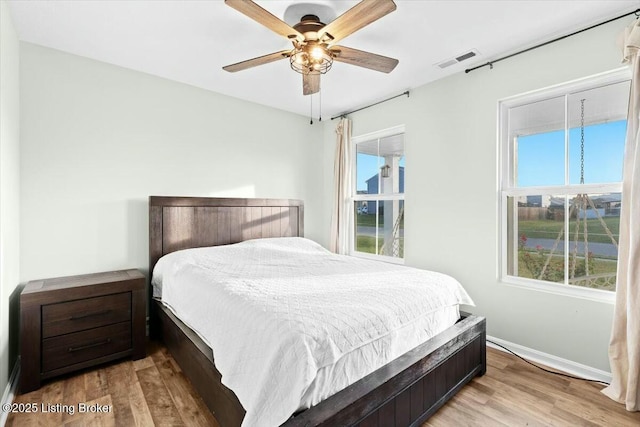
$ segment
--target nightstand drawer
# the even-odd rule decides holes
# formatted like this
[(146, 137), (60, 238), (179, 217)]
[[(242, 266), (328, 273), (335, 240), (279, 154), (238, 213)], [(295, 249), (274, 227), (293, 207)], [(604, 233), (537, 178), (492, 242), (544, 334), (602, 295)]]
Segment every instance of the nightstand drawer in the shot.
[(131, 292), (116, 294), (42, 306), (42, 337), (47, 338), (131, 320)]
[(64, 374), (126, 357), (136, 360), (145, 357), (146, 279), (138, 270), (131, 269), (29, 281), (20, 294), (20, 337), (21, 359), (20, 388), (23, 393), (38, 389), (42, 381)]
[(59, 368), (131, 349), (131, 321), (116, 324), (43, 340), (43, 346), (42, 369), (44, 373)]

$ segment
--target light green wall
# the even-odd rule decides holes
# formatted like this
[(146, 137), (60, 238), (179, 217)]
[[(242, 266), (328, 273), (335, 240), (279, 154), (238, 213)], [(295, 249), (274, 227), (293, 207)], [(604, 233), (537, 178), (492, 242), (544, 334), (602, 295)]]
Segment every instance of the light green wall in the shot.
[(10, 349), (10, 336), (15, 343), (16, 325), (10, 325), (9, 317), (13, 312), (14, 303), (16, 299), (16, 289), (19, 283), (19, 226), (20, 222), (19, 197), (20, 184), (19, 177), (19, 125), (20, 115), (19, 92), (19, 44), (7, 2), (1, 0), (0, 5), (0, 397), (6, 389), (9, 374), (15, 363), (15, 349)]
[[(609, 372), (607, 349), (614, 305), (508, 286), (498, 281), (498, 270), (497, 103), (499, 99), (621, 67), (620, 54), (616, 46), (616, 37), (630, 20), (621, 20), (499, 63), (491, 70), (487, 67), (468, 74), (460, 73), (413, 90), (409, 98), (402, 97), (352, 115), (354, 136), (402, 124), (406, 125), (406, 171), (405, 240), (407, 265), (442, 271), (458, 278), (478, 304), (474, 311), (487, 317), (489, 334), (530, 348)], [(324, 224), (329, 222), (336, 121), (325, 124), (324, 165), (326, 171)]]
[(314, 238), (320, 219), (321, 166), (314, 161), (321, 156), (322, 128), (309, 125), (308, 118), (232, 98), (194, 87), (28, 43), (21, 43), (21, 167), (22, 189), (21, 280), (26, 281), (39, 278), (126, 268), (146, 269), (148, 262), (148, 195), (163, 195), (292, 198), (305, 199), (307, 236)]

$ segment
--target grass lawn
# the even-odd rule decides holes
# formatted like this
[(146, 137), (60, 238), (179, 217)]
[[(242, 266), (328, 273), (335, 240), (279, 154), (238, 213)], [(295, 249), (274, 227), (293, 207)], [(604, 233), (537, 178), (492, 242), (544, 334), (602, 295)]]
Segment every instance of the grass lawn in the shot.
[[(356, 241), (356, 251), (374, 254), (376, 253), (375, 246), (375, 238), (370, 236), (366, 236), (358, 235)], [(404, 254), (404, 238), (400, 238), (400, 257), (402, 258)], [(381, 250), (384, 243), (383, 239), (380, 238), (378, 242), (378, 251)]]
[[(356, 221), (358, 226), (365, 226), (376, 227), (376, 214), (357, 214), (356, 217)], [(384, 224), (384, 215), (379, 215), (379, 219), (378, 228), (382, 228)], [(404, 215), (400, 222), (400, 229), (404, 229)]]
[[(564, 226), (564, 221), (544, 220), (539, 220), (535, 221), (518, 221), (518, 236), (524, 234), (528, 238), (539, 238), (556, 239), (560, 231)], [(588, 242), (612, 243), (599, 219), (587, 219)], [(619, 239), (619, 217), (605, 217), (604, 221), (617, 242)], [(568, 238), (573, 241), (575, 234), (575, 227), (576, 219), (571, 219), (569, 226), (570, 233)], [(583, 225), (581, 220), (579, 236), (579, 240), (583, 241)]]
[[(364, 252), (374, 254), (376, 253), (375, 244), (375, 238), (370, 236), (357, 236), (356, 246), (356, 250), (360, 252)], [(383, 242), (381, 238), (378, 243), (378, 250), (382, 249)]]
[[(616, 273), (617, 265), (617, 261), (613, 260), (598, 258), (594, 258), (589, 265), (589, 275), (594, 275)], [(537, 277), (533, 277), (533, 273), (528, 269), (524, 260), (525, 251), (519, 251), (519, 268), (518, 277), (533, 278), (537, 279)], [(564, 265), (564, 257), (560, 255), (554, 255), (551, 260), (548, 269), (554, 269), (558, 271), (563, 271)], [(595, 288), (600, 289), (613, 291), (615, 290), (615, 286), (607, 284), (602, 280), (597, 280)], [(534, 257), (538, 257), (542, 264), (546, 261), (546, 257), (548, 256), (548, 252), (544, 252), (540, 254), (536, 251), (527, 251), (530, 256)], [(563, 277), (556, 282), (563, 283), (564, 279)], [(578, 262), (582, 262), (582, 258), (579, 257)]]

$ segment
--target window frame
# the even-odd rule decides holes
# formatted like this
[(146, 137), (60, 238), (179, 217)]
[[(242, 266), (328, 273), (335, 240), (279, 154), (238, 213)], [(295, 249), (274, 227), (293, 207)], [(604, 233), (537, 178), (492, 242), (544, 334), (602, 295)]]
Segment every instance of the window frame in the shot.
[[(514, 197), (530, 195), (548, 195), (569, 197), (579, 193), (620, 193), (622, 189), (622, 182), (599, 184), (570, 184), (567, 167), (569, 160), (568, 132), (565, 132), (565, 184), (558, 186), (538, 186), (516, 187), (515, 182), (514, 165), (515, 157), (512, 153), (513, 141), (510, 140), (508, 115), (511, 108), (529, 104), (563, 96), (565, 97), (565, 130), (568, 125), (568, 97), (574, 93), (631, 80), (631, 74), (628, 66), (545, 88), (524, 93), (499, 100), (497, 106), (497, 137), (498, 169), (497, 184), (499, 245), (498, 268), (499, 282), (503, 284), (533, 290), (615, 304), (615, 292), (605, 290), (573, 286), (566, 283), (557, 283), (508, 275), (508, 267), (509, 244), (508, 237), (508, 197)], [(565, 236), (569, 236), (569, 221), (565, 221)], [(569, 203), (565, 202), (565, 218), (568, 218)], [(569, 239), (565, 239), (565, 246), (569, 244)]]
[[(396, 135), (403, 134), (405, 145), (405, 159), (406, 157), (406, 132), (405, 125), (403, 124), (388, 128), (356, 136), (351, 138), (351, 158), (352, 165), (351, 178), (352, 186), (349, 200), (349, 204), (352, 210), (356, 201), (404, 200), (406, 193), (406, 173), (405, 176), (405, 184), (404, 193), (399, 193), (383, 195), (379, 194), (357, 194), (357, 144), (367, 142), (372, 140), (381, 139)], [(355, 247), (356, 241), (356, 214), (349, 215), (349, 228), (350, 232), (349, 245), (349, 255), (362, 258), (375, 260), (398, 264), (405, 264), (406, 253), (403, 258), (357, 251)], [(378, 212), (376, 212), (376, 223), (377, 225)]]

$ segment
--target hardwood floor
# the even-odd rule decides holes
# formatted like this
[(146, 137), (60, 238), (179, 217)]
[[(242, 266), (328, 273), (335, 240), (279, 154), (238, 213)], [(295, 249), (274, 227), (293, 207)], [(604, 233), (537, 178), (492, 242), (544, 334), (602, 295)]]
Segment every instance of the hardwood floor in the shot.
[(571, 379), (547, 373), (524, 362), (512, 355), (487, 347), (487, 373), (482, 377), (474, 379), (422, 426), (438, 427), (443, 426), (605, 426), (609, 427), (640, 426), (640, 412), (631, 413), (626, 411), (623, 406), (614, 402), (599, 392), (604, 386), (600, 384)]
[[(153, 342), (147, 345), (147, 357), (136, 361), (129, 360), (107, 365), (102, 368), (68, 376), (45, 384), (38, 390), (18, 396), (15, 403), (37, 403), (38, 413), (10, 413), (6, 427), (33, 426), (97, 426), (190, 426), (211, 426), (218, 427), (216, 420), (192, 387), (166, 349), (161, 345)], [(96, 413), (92, 412), (79, 413), (79, 402), (89, 405), (107, 405), (108, 412)], [(74, 409), (73, 413), (63, 406), (56, 407), (55, 403), (70, 406)], [(43, 409), (59, 411), (43, 413)]]
[[(137, 361), (124, 361), (47, 383), (37, 391), (18, 396), (14, 403), (34, 403), (38, 413), (10, 413), (6, 427), (32, 426), (217, 426), (217, 422), (188, 382), (173, 359), (162, 345), (151, 342), (148, 346), (148, 357)], [(423, 426), (618, 426), (640, 426), (640, 413), (629, 413), (600, 393), (600, 385), (547, 374), (523, 362), (511, 355), (489, 348), (487, 352), (488, 369), (485, 376), (475, 379), (442, 408)], [(90, 409), (110, 409), (109, 412), (79, 412), (79, 403), (86, 403)]]

